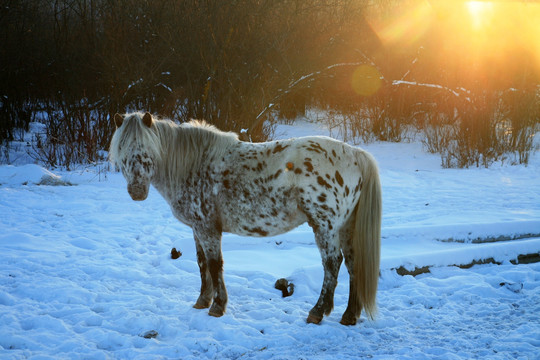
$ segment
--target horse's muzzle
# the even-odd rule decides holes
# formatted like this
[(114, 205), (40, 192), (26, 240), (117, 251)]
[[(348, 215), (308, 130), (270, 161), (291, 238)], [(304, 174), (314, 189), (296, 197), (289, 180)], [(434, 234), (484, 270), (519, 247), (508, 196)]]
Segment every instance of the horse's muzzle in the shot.
[(128, 185), (127, 189), (129, 194), (134, 201), (142, 201), (146, 199), (148, 195), (148, 186), (147, 186), (140, 184), (128, 184)]

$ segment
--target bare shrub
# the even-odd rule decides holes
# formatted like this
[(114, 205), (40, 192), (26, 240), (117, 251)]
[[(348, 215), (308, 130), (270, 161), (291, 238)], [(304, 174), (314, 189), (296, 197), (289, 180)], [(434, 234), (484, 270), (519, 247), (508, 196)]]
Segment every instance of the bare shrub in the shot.
[(106, 160), (101, 150), (108, 147), (108, 138), (112, 125), (107, 114), (103, 114), (95, 110), (86, 101), (74, 106), (56, 103), (50, 104), (44, 110), (47, 120), (46, 134), (35, 135), (30, 155), (37, 161), (51, 167), (63, 167), (69, 170), (76, 164), (87, 163), (95, 163)]
[[(533, 62), (519, 62), (520, 56), (511, 56), (512, 63), (501, 76), (484, 63), (486, 79), (479, 85), (468, 60), (447, 56), (441, 47), (442, 21), (433, 23), (433, 29), (409, 44), (384, 45), (369, 20), (406, 8), (409, 2), (345, 0), (242, 0), (236, 1), (158, 0), (150, 1), (128, 0), (9, 0), (0, 9), (2, 50), (0, 58), (0, 141), (5, 145), (23, 133), (37, 113), (47, 111), (47, 135), (33, 151), (37, 159), (51, 166), (70, 166), (76, 161), (92, 162), (99, 158), (100, 150), (106, 149), (113, 130), (107, 120), (116, 112), (144, 110), (182, 122), (192, 118), (202, 118), (225, 130), (241, 131), (249, 141), (265, 141), (273, 131), (274, 121), (279, 116), (288, 118), (290, 123), (310, 106), (328, 110), (330, 126), (350, 141), (403, 141), (412, 125), (426, 134), (426, 149), (441, 152), (445, 166), (485, 166), (512, 153), (517, 163), (527, 163), (532, 147), (532, 137), (538, 122), (538, 73)], [(359, 65), (368, 65), (381, 74), (379, 91), (365, 95), (361, 81), (352, 85), (351, 79)]]

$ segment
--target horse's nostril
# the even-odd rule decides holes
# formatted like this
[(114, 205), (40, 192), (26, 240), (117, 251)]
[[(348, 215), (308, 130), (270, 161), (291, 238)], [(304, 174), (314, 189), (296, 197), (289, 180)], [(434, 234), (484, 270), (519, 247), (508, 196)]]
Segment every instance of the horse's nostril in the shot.
[(138, 184), (128, 184), (128, 188), (127, 189), (129, 194), (133, 200), (138, 201), (144, 200), (146, 199), (148, 194), (148, 190), (145, 186)]
[(146, 199), (146, 196), (142, 194), (130, 194), (132, 198), (132, 200), (137, 201), (142, 201)]
[(130, 193), (132, 200), (137, 201), (141, 201), (146, 199), (147, 195), (144, 193)]

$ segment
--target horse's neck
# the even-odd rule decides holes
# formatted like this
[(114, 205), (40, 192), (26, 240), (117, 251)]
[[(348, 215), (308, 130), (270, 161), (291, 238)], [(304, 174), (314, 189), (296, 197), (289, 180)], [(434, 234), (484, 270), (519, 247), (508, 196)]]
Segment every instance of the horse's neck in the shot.
[(189, 186), (199, 170), (206, 167), (211, 166), (221, 159), (222, 155), (235, 143), (231, 141), (220, 142), (202, 131), (195, 129), (178, 128), (173, 129), (179, 132), (173, 136), (162, 139), (164, 145), (161, 164), (160, 162), (157, 173), (152, 182), (154, 186), (163, 196), (169, 200), (174, 200), (174, 197)]

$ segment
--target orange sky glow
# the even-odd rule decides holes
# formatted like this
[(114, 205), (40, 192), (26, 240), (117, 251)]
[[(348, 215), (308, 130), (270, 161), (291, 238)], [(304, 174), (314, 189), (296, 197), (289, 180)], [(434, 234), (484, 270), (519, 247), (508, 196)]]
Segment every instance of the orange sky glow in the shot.
[(506, 74), (515, 78), (524, 69), (540, 74), (540, 3), (535, 1), (467, 1), (445, 0), (417, 0), (403, 2), (404, 5), (392, 13), (375, 16), (378, 20), (372, 22), (371, 26), (384, 46), (393, 48), (417, 46), (426, 46), (426, 50), (445, 63), (450, 61), (481, 77), (483, 72), (492, 77), (496, 74)]

